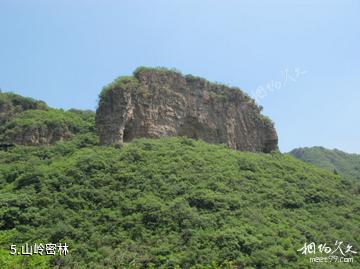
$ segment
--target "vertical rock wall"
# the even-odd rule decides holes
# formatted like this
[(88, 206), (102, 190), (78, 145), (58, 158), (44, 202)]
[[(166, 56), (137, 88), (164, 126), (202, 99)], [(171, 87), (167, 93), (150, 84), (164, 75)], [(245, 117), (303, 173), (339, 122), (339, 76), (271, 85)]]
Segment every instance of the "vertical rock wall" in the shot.
[(220, 144), (226, 144), (233, 149), (246, 151), (269, 152), (277, 149), (278, 138), (272, 123), (268, 118), (263, 116), (255, 102), (239, 89), (209, 82), (204, 79), (188, 75), (184, 76), (177, 72), (165, 69), (140, 68), (134, 72), (134, 76), (119, 78), (105, 88), (100, 97), (100, 101), (96, 116), (96, 124), (100, 137), (100, 142), (105, 145), (126, 142), (142, 137), (155, 138), (166, 136), (184, 136), (197, 139), (201, 139), (209, 143)]

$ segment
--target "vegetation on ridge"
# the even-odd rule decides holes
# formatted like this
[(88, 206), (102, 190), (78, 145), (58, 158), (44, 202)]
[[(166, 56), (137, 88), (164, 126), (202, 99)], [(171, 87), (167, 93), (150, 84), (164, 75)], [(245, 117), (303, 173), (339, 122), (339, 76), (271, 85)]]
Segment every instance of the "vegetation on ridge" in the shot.
[(173, 89), (166, 85), (166, 80), (170, 81), (175, 78), (181, 78), (185, 79), (187, 86), (187, 90), (191, 92), (193, 90), (199, 88), (207, 91), (209, 97), (218, 101), (230, 101), (240, 96), (241, 101), (244, 105), (252, 107), (253, 109), (259, 116), (262, 121), (270, 126), (274, 126), (274, 122), (268, 117), (261, 114), (262, 110), (262, 107), (257, 105), (254, 100), (246, 93), (239, 88), (216, 82), (210, 82), (204, 78), (191, 75), (184, 75), (178, 70), (174, 68), (170, 69), (162, 67), (150, 67), (140, 66), (134, 71), (132, 76), (119, 76), (103, 88), (99, 95), (99, 103), (107, 102), (107, 95), (110, 99), (114, 98), (112, 94), (119, 90), (130, 91), (136, 92), (140, 95), (145, 96), (149, 95), (146, 84), (142, 83), (142, 79), (148, 75), (150, 80), (154, 79), (156, 88), (169, 92)]
[(44, 110), (48, 109), (48, 107), (45, 102), (35, 100), (31, 98), (18, 95), (14, 93), (8, 92), (1, 92), (0, 90), (0, 124), (2, 125), (3, 124), (16, 114), (22, 112), (26, 110), (35, 109), (40, 110)]
[[(12, 263), (8, 251), (10, 243), (20, 245), (26, 242), (66, 242), (70, 247), (70, 255), (52, 257), (47, 266), (65, 268), (215, 268), (202, 265), (227, 261), (241, 268), (309, 268), (309, 257), (297, 251), (306, 242), (334, 244), (338, 239), (354, 246), (356, 251), (360, 243), (360, 201), (357, 182), (343, 179), (331, 173), (279, 153), (269, 154), (258, 154), (234, 151), (220, 145), (212, 145), (199, 141), (183, 138), (141, 139), (117, 148), (96, 146), (97, 140), (90, 135), (76, 136), (73, 140), (51, 146), (31, 147), (19, 146), (9, 152), (0, 152), (0, 220), (1, 238), (7, 237), (6, 242), (2, 241), (0, 268), (16, 268)], [(352, 264), (342, 264), (342, 268), (359, 268), (359, 262), (355, 259)], [(29, 263), (38, 257), (32, 256), (22, 262)]]
[(300, 148), (292, 150), (289, 154), (296, 158), (301, 160), (315, 165), (319, 167), (324, 168), (339, 174), (345, 177), (354, 178), (360, 180), (360, 155), (356, 154), (352, 154), (346, 153), (337, 149), (331, 150), (321, 147), (313, 147), (309, 148)]
[[(18, 136), (22, 137), (32, 133), (49, 131), (57, 133), (60, 137), (65, 132), (70, 132), (73, 134), (80, 133), (95, 132), (95, 113), (91, 111), (87, 111), (72, 109), (65, 111), (61, 109), (57, 109), (49, 108), (44, 102), (20, 96), (13, 93), (0, 93), (0, 142), (13, 142), (14, 137)], [(24, 141), (25, 144), (29, 141)]]

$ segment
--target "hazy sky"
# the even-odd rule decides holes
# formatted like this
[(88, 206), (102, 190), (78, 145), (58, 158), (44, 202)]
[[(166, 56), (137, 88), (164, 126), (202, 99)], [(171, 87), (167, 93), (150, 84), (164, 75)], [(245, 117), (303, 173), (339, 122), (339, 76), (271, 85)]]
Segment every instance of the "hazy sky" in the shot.
[(43, 100), (53, 107), (69, 108), (96, 109), (98, 95), (102, 87), (120, 75), (129, 75), (139, 65), (174, 67), (183, 72), (205, 77), (209, 80), (237, 86), (258, 99), (258, 103), (264, 107), (264, 112), (274, 120), (279, 134), (281, 151), (288, 151), (295, 147), (317, 145), (360, 153), (360, 0), (321, 1), (255, 0), (242, 1), (196, 0), (141, 0), (118, 1), (64, 0), (60, 1), (0, 0), (0, 86), (3, 91), (11, 91)]

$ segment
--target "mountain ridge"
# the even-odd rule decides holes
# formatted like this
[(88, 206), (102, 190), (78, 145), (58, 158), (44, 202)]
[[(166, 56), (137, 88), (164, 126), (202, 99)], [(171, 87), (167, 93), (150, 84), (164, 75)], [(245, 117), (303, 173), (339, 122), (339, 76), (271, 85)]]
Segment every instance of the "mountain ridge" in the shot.
[(288, 153), (296, 158), (306, 162), (328, 170), (333, 171), (342, 175), (342, 176), (354, 178), (360, 180), (360, 155), (352, 153), (347, 153), (338, 149), (327, 149), (321, 146), (311, 147), (298, 148), (293, 150)]
[[(216, 145), (184, 137), (161, 137), (157, 139), (142, 138), (108, 146), (102, 146), (95, 131), (95, 113), (78, 110), (65, 111), (41, 106), (42, 109), (28, 109), (12, 114), (1, 127), (12, 125), (9, 130), (20, 130), (44, 124), (48, 127), (73, 123), (77, 130), (70, 137), (44, 144), (18, 145), (7, 150), (0, 150), (0, 269), (44, 269), (48, 268), (79, 269), (88, 268), (159, 269), (176, 268), (197, 269), (310, 268), (309, 257), (301, 254), (298, 250), (309, 242), (324, 243), (333, 246), (338, 239), (358, 250), (360, 246), (360, 181), (341, 176), (276, 151), (270, 153), (246, 152), (231, 149), (224, 145)], [(9, 254), (9, 244), (15, 244), (19, 246), (31, 242), (52, 243), (67, 242), (71, 256), (26, 256)], [(359, 262), (355, 257), (352, 264), (341, 264), (341, 268), (359, 268)]]

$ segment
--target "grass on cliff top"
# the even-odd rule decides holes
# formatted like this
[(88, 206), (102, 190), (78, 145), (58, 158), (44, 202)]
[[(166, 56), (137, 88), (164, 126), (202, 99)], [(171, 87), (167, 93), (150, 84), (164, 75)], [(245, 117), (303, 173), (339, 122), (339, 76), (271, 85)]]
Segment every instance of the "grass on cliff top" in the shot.
[(0, 111), (1, 111), (2, 106), (6, 105), (11, 106), (20, 106), (26, 109), (34, 108), (39, 109), (47, 109), (48, 107), (45, 102), (36, 100), (32, 98), (26, 97), (10, 92), (1, 92), (0, 90)]
[(25, 97), (9, 92), (4, 92), (4, 93), (0, 91), (0, 128), (10, 119), (15, 115), (25, 110), (34, 109), (45, 110), (49, 109), (45, 102), (35, 100), (31, 98)]
[[(209, 96), (219, 99), (226, 100), (230, 100), (233, 94), (239, 94), (243, 97), (243, 102), (247, 104), (252, 106), (260, 115), (263, 107), (259, 107), (251, 97), (246, 93), (237, 87), (232, 87), (223, 83), (217, 82), (211, 82), (203, 78), (191, 75), (184, 75), (178, 70), (174, 68), (171, 69), (163, 67), (150, 67), (140, 66), (133, 72), (133, 76), (120, 76), (110, 83), (103, 88), (99, 95), (99, 103), (104, 102), (109, 94), (110, 93), (115, 90), (135, 90), (140, 93), (143, 93), (142, 86), (139, 82), (141, 75), (145, 73), (153, 73), (163, 77), (167, 77), (180, 76), (185, 78), (187, 82), (189, 87), (202, 88), (207, 90), (210, 92)], [(274, 124), (271, 120), (265, 121), (272, 125)], [(164, 86), (159, 84), (159, 87)], [(266, 120), (266, 117), (261, 118)]]
[(79, 133), (94, 132), (95, 128), (95, 112), (88, 110), (71, 109), (67, 111), (60, 109), (53, 109), (47, 106), (47, 104), (42, 101), (38, 101), (31, 98), (25, 97), (10, 92), (0, 93), (0, 142), (5, 142), (15, 134), (23, 134), (27, 131), (33, 131), (41, 129), (43, 130), (47, 129), (66, 128), (72, 132)]
[(117, 89), (128, 90), (132, 90), (140, 87), (139, 81), (138, 80), (140, 75), (144, 73), (148, 73), (151, 72), (155, 73), (159, 75), (172, 75), (174, 74), (182, 76), (181, 72), (176, 69), (170, 69), (163, 67), (150, 67), (140, 66), (134, 71), (132, 76), (120, 76), (113, 80), (112, 82), (105, 86), (103, 88), (99, 95), (99, 97), (100, 101), (104, 99), (109, 92), (110, 92)]
[(238, 87), (232, 87), (226, 84), (218, 82), (211, 82), (202, 77), (194, 76), (189, 74), (187, 75), (183, 75), (182, 72), (175, 68), (156, 67), (152, 67), (140, 66), (134, 71), (132, 76), (120, 76), (110, 83), (103, 88), (99, 96), (101, 100), (109, 91), (117, 89), (122, 89), (127, 90), (125, 89), (133, 88), (139, 86), (138, 80), (141, 75), (145, 73), (154, 73), (161, 76), (181, 76), (185, 78), (188, 82), (193, 83), (195, 82), (204, 87), (211, 88), (209, 85), (213, 86), (212, 88), (216, 87), (222, 89), (226, 88), (228, 90), (234, 90), (241, 93), (250, 100), (251, 98)]
[[(134, 141), (119, 148), (96, 146), (96, 139), (88, 134), (52, 146), (32, 147), (19, 146), (8, 152), (0, 151), (0, 238), (7, 238), (1, 241), (0, 268), (16, 268), (18, 256), (8, 256), (9, 245), (30, 242), (68, 243), (71, 253), (65, 257), (55, 256), (42, 267), (30, 266), (26, 268), (54, 268), (58, 265), (64, 268), (233, 268), (214, 265), (228, 261), (241, 268), (310, 268), (309, 258), (297, 251), (307, 242), (325, 243), (333, 248), (336, 240), (353, 245), (355, 250), (360, 251), (360, 211), (359, 182), (341, 178), (333, 174), (280, 153), (260, 154), (234, 151), (220, 145), (212, 145), (199, 141), (183, 138), (142, 139)], [(355, 255), (353, 264), (342, 263), (338, 268), (359, 268), (360, 264)], [(32, 256), (21, 262), (30, 264), (38, 256)], [(326, 264), (318, 264), (318, 268), (328, 268)]]

